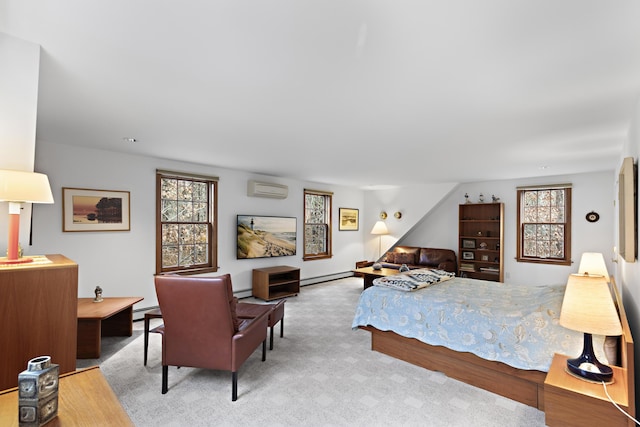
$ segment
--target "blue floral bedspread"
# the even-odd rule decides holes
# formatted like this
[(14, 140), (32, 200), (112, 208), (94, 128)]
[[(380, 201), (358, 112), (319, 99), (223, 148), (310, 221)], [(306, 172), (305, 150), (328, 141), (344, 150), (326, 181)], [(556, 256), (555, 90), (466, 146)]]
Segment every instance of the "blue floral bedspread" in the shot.
[[(499, 361), (519, 369), (548, 371), (555, 352), (577, 357), (581, 354), (583, 345), (583, 334), (560, 326), (559, 319), (565, 285), (548, 285), (542, 286), (518, 285), (456, 277), (413, 292), (406, 292), (380, 286), (372, 286), (362, 292), (352, 324), (353, 328), (369, 325), (384, 331), (393, 331), (403, 336), (417, 339), (431, 345), (441, 345), (460, 352), (469, 352), (488, 360)], [(604, 336), (593, 336), (594, 349), (599, 360), (605, 362), (603, 347)]]

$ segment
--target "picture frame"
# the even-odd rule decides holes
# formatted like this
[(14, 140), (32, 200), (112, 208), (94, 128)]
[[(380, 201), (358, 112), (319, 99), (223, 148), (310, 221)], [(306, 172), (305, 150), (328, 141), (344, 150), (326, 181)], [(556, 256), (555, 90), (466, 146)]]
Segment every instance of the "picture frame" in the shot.
[(619, 221), (619, 254), (627, 263), (634, 263), (637, 257), (638, 247), (637, 236), (636, 232), (637, 226), (637, 213), (636, 209), (637, 203), (637, 167), (632, 156), (624, 158), (618, 177), (618, 199)]
[[(249, 259), (291, 256), (296, 255), (297, 247), (297, 218), (293, 217), (258, 215), (237, 215), (236, 224), (236, 259)], [(265, 240), (269, 242), (269, 246), (264, 244)]]
[(359, 230), (359, 210), (351, 208), (339, 208), (339, 231), (355, 231)]
[(130, 231), (130, 191), (118, 191), (63, 187), (63, 232), (129, 231)]
[(475, 259), (475, 255), (474, 252), (468, 251), (463, 251), (462, 254), (462, 259), (469, 260), (473, 260)]
[(462, 239), (462, 247), (468, 249), (475, 249), (476, 247), (476, 240), (474, 239)]
[(482, 261), (489, 261), (489, 256), (487, 255), (482, 255), (481, 258)]

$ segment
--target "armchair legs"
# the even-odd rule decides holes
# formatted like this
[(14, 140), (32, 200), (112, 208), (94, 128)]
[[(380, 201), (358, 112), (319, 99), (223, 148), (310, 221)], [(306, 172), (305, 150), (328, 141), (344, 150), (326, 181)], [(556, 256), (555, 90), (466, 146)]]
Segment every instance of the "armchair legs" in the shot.
[(168, 366), (163, 364), (162, 369), (162, 394), (166, 394), (168, 390)]
[(162, 318), (162, 314), (159, 308), (146, 312), (144, 316), (144, 366), (148, 365), (147, 364), (148, 347), (149, 339), (149, 332), (159, 333), (163, 333), (163, 326), (157, 327), (150, 331), (150, 320), (154, 318)]
[(233, 371), (232, 374), (232, 401), (236, 401), (237, 399), (237, 371)]
[[(162, 365), (162, 394), (166, 394), (168, 390), (168, 365)], [(237, 385), (238, 375), (237, 371), (232, 371), (232, 401), (237, 401)], [(266, 359), (267, 338), (262, 343), (262, 359), (263, 363)]]

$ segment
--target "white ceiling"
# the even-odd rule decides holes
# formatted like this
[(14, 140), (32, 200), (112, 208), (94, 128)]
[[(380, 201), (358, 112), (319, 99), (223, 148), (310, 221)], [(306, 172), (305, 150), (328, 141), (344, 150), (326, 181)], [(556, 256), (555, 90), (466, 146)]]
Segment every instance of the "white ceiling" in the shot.
[[(461, 182), (562, 174), (616, 169), (640, 90), (640, 2), (636, 0), (439, 0), (408, 1), (404, 0), (0, 0), (0, 32), (41, 45), (37, 140), (155, 156), (298, 179), (363, 187), (412, 183)], [(122, 137), (135, 137), (138, 142), (126, 144)]]

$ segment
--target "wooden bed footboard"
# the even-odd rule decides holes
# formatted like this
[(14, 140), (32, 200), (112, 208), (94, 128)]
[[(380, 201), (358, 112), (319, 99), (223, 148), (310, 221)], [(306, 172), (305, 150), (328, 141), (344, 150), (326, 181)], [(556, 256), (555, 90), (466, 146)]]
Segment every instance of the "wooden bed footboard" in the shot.
[[(361, 326), (372, 334), (371, 349), (427, 369), (444, 373), (449, 377), (517, 401), (544, 411), (544, 384), (546, 372), (517, 369), (500, 362), (485, 360), (471, 353), (459, 352), (440, 346), (433, 346), (412, 338), (407, 338), (390, 331), (382, 331), (370, 326)], [(630, 415), (635, 416), (634, 350), (633, 342), (626, 314), (617, 288), (613, 281), (612, 293), (618, 309), (623, 331), (619, 341), (619, 364), (627, 378)]]
[(371, 332), (372, 336), (371, 349), (427, 369), (441, 372), (450, 377), (542, 410), (544, 409), (544, 401), (543, 396), (546, 373), (539, 371), (528, 371), (517, 369), (502, 363), (483, 359), (471, 353), (457, 352), (441, 346), (431, 346), (416, 339), (404, 337), (390, 331), (382, 331), (372, 327), (360, 327)]

